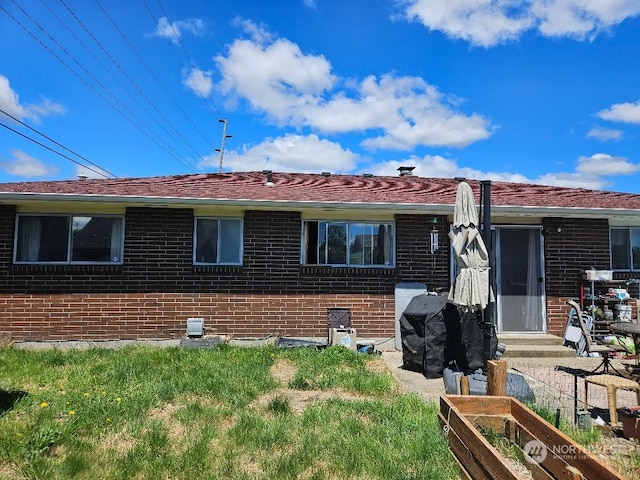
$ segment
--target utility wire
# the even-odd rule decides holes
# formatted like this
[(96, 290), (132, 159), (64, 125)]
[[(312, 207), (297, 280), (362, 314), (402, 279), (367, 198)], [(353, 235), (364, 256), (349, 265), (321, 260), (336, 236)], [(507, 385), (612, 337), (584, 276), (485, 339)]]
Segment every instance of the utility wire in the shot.
[[(85, 50), (111, 77), (122, 89), (128, 93), (131, 97), (149, 116), (153, 118), (160, 127), (164, 129), (167, 134), (174, 140), (175, 139), (150, 113), (140, 102), (127, 88), (106, 66), (88, 47), (69, 27), (44, 0), (40, 0), (41, 2), (58, 21), (73, 37)], [(90, 36), (94, 37), (88, 32)], [(81, 21), (76, 18), (79, 22)]]
[(76, 160), (36, 140), (16, 130), (1, 122), (0, 121), (0, 126), (5, 128), (44, 148), (74, 163), (93, 172), (106, 178), (110, 178), (104, 173), (87, 166)]
[[(171, 28), (178, 44), (189, 61), (192, 69), (198, 69), (197, 65), (181, 41), (179, 35), (170, 19), (168, 14), (161, 1), (162, 0), (156, 0), (159, 7)], [(215, 105), (208, 96), (203, 98), (211, 111), (217, 113), (219, 118), (223, 118), (223, 116)], [(168, 38), (164, 37), (167, 42), (170, 46), (174, 54), (186, 71), (186, 67), (176, 52)], [(145, 0), (145, 5), (157, 25), (158, 24), (158, 20), (153, 14), (149, 6)], [(206, 87), (199, 76), (195, 76), (200, 87), (204, 90)], [(237, 150), (237, 145), (232, 137), (233, 142)]]
[(158, 78), (141, 55), (138, 52), (126, 36), (121, 30), (113, 19), (102, 5), (99, 0), (95, 0), (101, 10), (117, 31), (138, 59), (145, 67), (151, 76), (162, 89), (168, 97), (187, 120), (209, 145), (212, 150), (215, 148), (211, 143), (208, 137), (203, 134), (202, 132), (185, 112)]
[(117, 176), (106, 169), (88, 159), (72, 150), (60, 143), (43, 133), (23, 122), (9, 113), (5, 111), (0, 108), (0, 112), (23, 126), (34, 132), (67, 151), (80, 158), (86, 162), (96, 167), (105, 172), (113, 178), (117, 178)]
[[(65, 2), (64, 0), (59, 0), (70, 14), (105, 55), (116, 67), (120, 72), (155, 111), (164, 122), (179, 136), (195, 155), (195, 157), (200, 157), (200, 155), (193, 146), (173, 125), (148, 97), (145, 93), (114, 58), (102, 44), (85, 25), (82, 21)], [(90, 54), (110, 75), (136, 102), (164, 131), (168, 135), (176, 142), (176, 139), (162, 123), (154, 116), (149, 111), (113, 74), (89, 49), (64, 23), (46, 4), (45, 0), (40, 0), (67, 29), (74, 37)]]
[[(135, 127), (174, 158), (192, 170), (193, 166), (169, 150), (170, 146), (159, 137), (159, 141), (146, 131), (139, 125), (134, 122), (102, 94), (96, 90), (96, 88), (91, 85), (62, 59), (38, 38), (21, 22), (13, 16), (13, 15), (0, 4), (0, 10), (2, 10), (28, 34), (77, 77), (89, 88), (92, 90), (118, 113), (126, 119)], [(115, 98), (117, 102), (124, 106), (137, 120), (155, 135), (158, 136), (119, 100), (107, 89), (108, 93)], [(36, 22), (18, 5), (12, 0), (15, 5), (43, 31), (48, 34), (40, 25)], [(69, 53), (64, 50), (54, 39), (53, 41), (66, 53), (73, 58)], [(166, 147), (161, 143), (165, 143)]]
[[(157, 1), (174, 34), (177, 42), (191, 63), (192, 68), (197, 68), (197, 66), (191, 58), (180, 40), (179, 35), (169, 18), (161, 3)], [(185, 71), (189, 70), (178, 54), (171, 41), (165, 36), (163, 37), (182, 66)], [(209, 108), (212, 112), (217, 114), (219, 119), (225, 118), (224, 117), (213, 103), (209, 99), (208, 97), (202, 97)], [(150, 8), (146, 0), (144, 0), (144, 4), (155, 23), (157, 25), (159, 21)], [(207, 87), (202, 84), (201, 79), (197, 78), (201, 88), (205, 89)]]

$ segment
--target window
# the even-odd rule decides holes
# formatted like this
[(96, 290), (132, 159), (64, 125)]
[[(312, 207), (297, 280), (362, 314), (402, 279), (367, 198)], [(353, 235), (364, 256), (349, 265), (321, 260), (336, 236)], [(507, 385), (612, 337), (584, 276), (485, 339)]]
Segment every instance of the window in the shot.
[(640, 270), (640, 228), (612, 228), (610, 231), (611, 253), (611, 265), (613, 270)]
[(195, 218), (194, 259), (194, 264), (241, 264), (243, 236), (241, 219), (231, 218)]
[(114, 216), (26, 215), (19, 215), (17, 219), (17, 226), (15, 256), (15, 263), (80, 263), (84, 264), (99, 263), (122, 263), (123, 249), (123, 217)]
[(364, 223), (333, 221), (308, 221), (304, 223), (303, 242), (303, 264), (389, 267), (394, 266), (394, 259), (395, 245), (393, 224), (379, 223)]

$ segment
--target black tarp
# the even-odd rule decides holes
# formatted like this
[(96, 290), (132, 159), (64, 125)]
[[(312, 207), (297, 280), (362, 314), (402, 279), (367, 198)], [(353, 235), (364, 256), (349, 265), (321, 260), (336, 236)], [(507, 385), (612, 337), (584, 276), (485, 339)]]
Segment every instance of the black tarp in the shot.
[[(484, 355), (484, 341), (485, 335), (482, 329), (483, 320), (475, 313), (460, 313), (457, 306), (445, 297), (437, 295), (422, 294), (414, 297), (407, 306), (400, 318), (400, 328), (403, 352), (403, 363), (402, 368), (422, 373), (426, 378), (441, 378), (446, 365), (454, 364), (460, 371), (472, 371), (485, 366)], [(497, 338), (494, 331), (490, 332), (492, 347), (491, 351), (494, 352), (497, 345)]]

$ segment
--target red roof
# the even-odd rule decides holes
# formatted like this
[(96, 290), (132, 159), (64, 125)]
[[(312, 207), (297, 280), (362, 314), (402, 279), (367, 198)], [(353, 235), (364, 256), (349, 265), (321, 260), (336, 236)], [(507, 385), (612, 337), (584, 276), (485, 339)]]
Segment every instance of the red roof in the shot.
[[(142, 198), (266, 202), (301, 202), (343, 204), (379, 204), (454, 205), (458, 180), (447, 178), (427, 178), (410, 175), (402, 176), (329, 175), (273, 172), (272, 177), (273, 185), (266, 185), (266, 175), (261, 172), (240, 172), (236, 173), (180, 175), (160, 177), (4, 183), (0, 185), (0, 201), (5, 195), (30, 194), (117, 197), (136, 199)], [(640, 210), (640, 195), (592, 190), (516, 183), (491, 182), (491, 205), (498, 207), (521, 207)], [(468, 180), (470, 184), (479, 200), (479, 181)]]

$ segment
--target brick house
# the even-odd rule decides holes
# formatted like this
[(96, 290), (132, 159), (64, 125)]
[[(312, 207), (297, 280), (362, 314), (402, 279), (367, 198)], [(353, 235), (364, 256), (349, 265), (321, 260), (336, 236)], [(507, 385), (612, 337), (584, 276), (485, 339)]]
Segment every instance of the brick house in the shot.
[[(250, 172), (160, 177), (0, 184), (0, 332), (9, 332), (15, 341), (30, 340), (179, 338), (184, 334), (187, 317), (204, 317), (207, 332), (242, 337), (261, 337), (275, 334), (301, 337), (326, 336), (327, 308), (349, 308), (359, 336), (382, 339), (395, 336), (394, 289), (398, 283), (421, 282), (431, 289), (449, 289), (454, 273), (448, 237), (458, 181), (405, 175), (396, 177)], [(584, 269), (615, 269), (615, 279), (633, 278), (640, 265), (640, 255), (633, 257), (640, 245), (640, 195), (511, 183), (491, 183), (491, 210), (494, 241), (498, 332), (563, 334), (567, 316), (566, 299), (579, 297)], [(438, 249), (431, 253), (430, 232), (438, 231)], [(479, 182), (468, 181), (479, 199)]]

